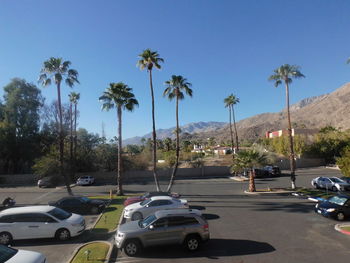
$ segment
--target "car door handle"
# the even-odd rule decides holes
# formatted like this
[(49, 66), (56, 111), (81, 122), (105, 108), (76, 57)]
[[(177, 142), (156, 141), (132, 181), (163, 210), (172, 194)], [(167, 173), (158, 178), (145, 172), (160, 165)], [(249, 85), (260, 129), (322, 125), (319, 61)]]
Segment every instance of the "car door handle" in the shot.
[(28, 226), (28, 228), (39, 228), (39, 226)]

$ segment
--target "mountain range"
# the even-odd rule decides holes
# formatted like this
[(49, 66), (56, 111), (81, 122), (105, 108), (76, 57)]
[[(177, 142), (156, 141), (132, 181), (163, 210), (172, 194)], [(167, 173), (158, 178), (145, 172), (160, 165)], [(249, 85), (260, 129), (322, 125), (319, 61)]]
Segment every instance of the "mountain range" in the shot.
[[(294, 127), (317, 128), (321, 128), (328, 125), (343, 129), (350, 129), (350, 82), (331, 93), (307, 98), (306, 98), (295, 104), (291, 105), (290, 109), (292, 122)], [(287, 122), (284, 108), (281, 112), (271, 113), (263, 113), (242, 120), (236, 123), (240, 140), (245, 140), (254, 141), (259, 138), (264, 136), (266, 131), (282, 129), (287, 127)], [(196, 123), (190, 123), (181, 127), (182, 135), (187, 139), (206, 139), (213, 136), (217, 142), (227, 141), (229, 137), (229, 125), (224, 122), (198, 122)], [(169, 137), (174, 138), (173, 132), (175, 127), (168, 129), (163, 129), (157, 130), (157, 138), (162, 139)], [(123, 144), (140, 144), (142, 138), (151, 138), (151, 132), (141, 137), (135, 137), (125, 140)]]

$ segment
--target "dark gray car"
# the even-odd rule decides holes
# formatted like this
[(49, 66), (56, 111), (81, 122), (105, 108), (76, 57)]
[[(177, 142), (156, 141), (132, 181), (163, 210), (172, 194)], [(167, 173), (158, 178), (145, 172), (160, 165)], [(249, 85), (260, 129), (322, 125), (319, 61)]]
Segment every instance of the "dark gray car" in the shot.
[(120, 225), (116, 234), (115, 237), (116, 244), (118, 248), (123, 249), (128, 256), (136, 256), (140, 252), (142, 248), (151, 246), (177, 244), (183, 244), (186, 249), (190, 251), (194, 251), (197, 250), (202, 242), (209, 240), (210, 236), (208, 222), (200, 215), (200, 211), (188, 209), (175, 209), (173, 210), (162, 210), (155, 213), (142, 220), (130, 222)]

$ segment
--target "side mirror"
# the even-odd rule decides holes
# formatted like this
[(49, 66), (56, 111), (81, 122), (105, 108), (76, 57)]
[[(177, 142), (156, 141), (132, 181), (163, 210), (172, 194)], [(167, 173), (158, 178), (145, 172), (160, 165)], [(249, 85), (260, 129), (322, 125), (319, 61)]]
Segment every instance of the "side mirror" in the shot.
[(149, 228), (150, 230), (154, 230), (154, 226), (152, 225), (150, 225)]

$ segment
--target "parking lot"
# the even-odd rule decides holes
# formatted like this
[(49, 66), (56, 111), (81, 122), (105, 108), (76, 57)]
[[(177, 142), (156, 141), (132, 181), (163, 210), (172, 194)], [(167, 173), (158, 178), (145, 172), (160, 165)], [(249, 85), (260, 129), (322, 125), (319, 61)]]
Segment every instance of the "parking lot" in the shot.
[[(210, 226), (211, 239), (200, 251), (193, 253), (184, 252), (181, 247), (168, 247), (148, 249), (137, 258), (129, 258), (122, 253), (118, 253), (117, 262), (207, 262), (215, 260), (219, 262), (327, 262), (335, 259), (339, 262), (347, 262), (350, 255), (349, 247), (350, 241), (350, 236), (345, 236), (334, 230), (334, 226), (337, 222), (318, 215), (313, 212), (314, 203), (288, 195), (245, 195), (242, 190), (247, 189), (247, 182), (238, 182), (225, 178), (220, 179), (186, 180), (178, 181), (173, 190), (181, 194), (183, 198), (187, 199), (192, 207), (200, 209), (207, 218)], [(46, 255), (49, 263), (66, 262), (76, 247), (88, 238), (88, 232), (68, 242), (57, 242), (53, 240), (17, 241), (13, 247), (41, 252)], [(9, 195), (15, 198), (18, 204), (43, 204), (66, 195), (65, 189), (39, 189), (31, 187), (19, 187), (17, 188), (0, 188), (0, 201)], [(318, 176), (340, 176), (339, 171), (323, 168), (314, 168), (298, 170), (297, 186), (310, 187), (311, 179)], [(271, 187), (283, 187), (290, 186), (289, 177), (283, 177), (256, 180), (257, 189)], [(106, 194), (112, 186), (92, 186), (90, 187), (73, 187), (74, 194), (91, 195)], [(144, 185), (125, 185), (126, 192), (133, 193), (154, 190), (154, 186), (152, 182)], [(95, 217), (86, 217), (90, 224), (94, 221)]]

